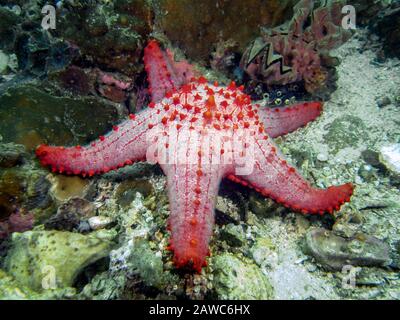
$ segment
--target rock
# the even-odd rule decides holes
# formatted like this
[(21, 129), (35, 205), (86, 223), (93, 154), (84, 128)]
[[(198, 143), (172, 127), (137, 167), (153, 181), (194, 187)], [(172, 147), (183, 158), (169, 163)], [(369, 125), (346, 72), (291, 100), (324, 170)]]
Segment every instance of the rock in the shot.
[(377, 104), (379, 108), (382, 108), (387, 106), (391, 104), (392, 103), (389, 97), (382, 97), (377, 100)]
[(364, 0), (354, 0), (350, 3), (355, 7), (357, 14), (357, 24), (360, 24), (364, 26), (369, 24), (372, 22), (370, 21), (375, 21), (375, 19), (380, 11), (389, 5), (392, 1), (390, 0), (386, 1)]
[(221, 231), (220, 232), (220, 238), (228, 243), (230, 246), (235, 247), (241, 247), (246, 241), (246, 239), (243, 228), (241, 225), (235, 225), (231, 223), (222, 227)]
[(27, 287), (20, 284), (12, 277), (4, 271), (0, 269), (0, 300), (48, 300), (53, 299), (57, 300), (62, 299), (74, 299), (76, 294), (75, 289), (73, 288), (66, 288), (50, 290), (46, 290), (41, 293), (34, 291)]
[(154, 193), (154, 189), (151, 183), (147, 180), (126, 180), (121, 182), (116, 189), (115, 196), (118, 204), (125, 208), (129, 206), (136, 197), (136, 193), (138, 192), (144, 196), (145, 198), (149, 196)]
[(82, 220), (83, 221), (88, 220), (96, 214), (96, 209), (94, 205), (90, 202), (84, 199), (78, 198), (73, 198), (68, 201), (62, 204), (58, 209), (56, 214), (48, 219), (44, 224), (47, 230), (72, 231), (78, 228)]
[(96, 230), (103, 229), (110, 225), (112, 223), (112, 219), (108, 217), (104, 216), (95, 216), (88, 219), (88, 221), (89, 225), (92, 230)]
[(375, 237), (363, 234), (359, 234), (351, 238), (346, 238), (335, 235), (333, 232), (320, 228), (316, 228), (309, 231), (306, 235), (303, 249), (305, 253), (315, 258), (318, 263), (328, 270), (342, 270), (343, 266), (347, 265), (358, 266), (386, 266), (391, 263), (391, 259), (389, 255), (390, 251), (390, 247), (385, 243)]
[[(117, 225), (118, 231), (119, 246), (110, 253), (110, 257), (109, 270), (95, 276), (84, 288), (82, 292), (83, 296), (87, 299), (110, 299), (137, 298), (139, 294), (141, 299), (146, 298), (157, 290), (166, 291), (171, 295), (172, 290), (175, 293), (179, 279), (177, 275), (170, 272), (167, 267), (163, 262), (163, 250), (167, 243), (156, 235), (160, 233), (157, 229), (164, 227), (166, 216), (162, 219), (156, 218), (158, 211), (151, 211), (145, 203), (142, 195), (138, 192), (136, 198), (128, 208), (120, 208), (117, 204), (113, 204), (119, 208), (115, 210), (108, 208), (103, 212), (99, 207), (99, 211), (108, 216), (112, 217)], [(159, 202), (156, 206), (162, 206)], [(156, 225), (155, 220), (159, 220)], [(173, 269), (171, 264), (169, 269)]]
[[(113, 124), (117, 123), (122, 115), (120, 110), (115, 107), (93, 97), (58, 97), (41, 90), (32, 84), (27, 84), (8, 89), (4, 94), (0, 95), (0, 123), (1, 121), (0, 133), (3, 137), (5, 141), (14, 141), (23, 145), (29, 150), (35, 149), (40, 143), (45, 143), (58, 145), (79, 144), (83, 145), (103, 134), (111, 129)], [(14, 121), (18, 118), (18, 122)]]
[(91, 231), (92, 231), (92, 230), (88, 222), (89, 221), (80, 221), (79, 226), (78, 224), (77, 231), (80, 233), (87, 233)]
[(76, 176), (53, 175), (49, 175), (48, 179), (49, 179), (52, 184), (50, 191), (51, 196), (56, 200), (60, 202), (68, 201), (69, 199), (76, 198), (84, 198), (89, 188), (90, 183), (89, 180)]
[(129, 242), (129, 248), (123, 246), (116, 250), (112, 251), (111, 256), (111, 270), (119, 269), (123, 264), (123, 268), (126, 269), (130, 277), (135, 276), (139, 277), (139, 279), (143, 281), (145, 285), (152, 286), (162, 289), (167, 279), (167, 273), (164, 273), (161, 255), (157, 255), (149, 246), (149, 241), (145, 239), (137, 238)]
[(45, 172), (41, 169), (34, 169), (28, 166), (23, 166), (0, 170), (0, 220), (6, 218), (11, 214), (19, 210), (36, 214), (42, 212), (46, 212), (51, 207), (52, 203), (47, 194), (49, 186), (44, 176)]
[(21, 20), (12, 10), (4, 6), (0, 6), (0, 48), (11, 48), (13, 43), (15, 39), (16, 32), (15, 27)]
[(10, 234), (14, 232), (23, 232), (32, 229), (34, 221), (34, 217), (33, 213), (21, 214), (21, 212), (15, 212), (10, 215), (7, 220), (3, 221), (0, 221), (0, 240), (7, 237)]
[(276, 265), (278, 260), (278, 256), (276, 248), (271, 239), (265, 237), (261, 238), (261, 237), (256, 239), (255, 244), (251, 247), (250, 252), (251, 255), (256, 264), (262, 268), (266, 267), (270, 268), (274, 265)]
[(345, 238), (351, 238), (362, 232), (363, 222), (365, 222), (365, 218), (363, 217), (362, 212), (353, 210), (345, 210), (341, 216), (336, 219), (334, 224), (332, 227), (332, 231), (338, 236)]
[(317, 160), (321, 162), (327, 162), (329, 159), (327, 154), (323, 153), (319, 153), (317, 156)]
[(400, 144), (392, 144), (394, 145), (385, 146), (380, 149), (379, 158), (381, 163), (392, 173), (396, 175), (400, 175)]
[(382, 164), (379, 158), (380, 158), (380, 156), (378, 152), (371, 150), (367, 149), (362, 152), (362, 157), (365, 162), (378, 170), (383, 172), (387, 171), (386, 167)]
[(4, 52), (0, 50), (0, 75), (5, 73), (8, 67), (9, 57)]
[(206, 0), (195, 2), (188, 0), (182, 0), (178, 2), (174, 0), (167, 0), (160, 2), (160, 7), (156, 15), (156, 20), (160, 25), (161, 29), (166, 33), (167, 37), (181, 46), (190, 58), (207, 60), (211, 54), (213, 49), (219, 41), (233, 40), (238, 43), (243, 52), (245, 47), (259, 32), (260, 26), (275, 26), (282, 22), (289, 12), (294, 1), (289, 0), (281, 1), (272, 0), (267, 2), (260, 0), (252, 0), (244, 2), (240, 1), (221, 1), (217, 3), (212, 0)]
[(395, 4), (393, 4), (393, 8), (389, 8), (385, 10), (382, 10), (380, 14), (375, 18), (371, 24), (371, 30), (380, 36), (383, 43), (383, 48), (388, 56), (393, 57), (399, 57), (400, 53), (400, 45), (398, 39), (398, 35), (400, 32), (400, 5), (398, 2)]
[(25, 147), (21, 145), (17, 145), (13, 143), (10, 143), (6, 144), (0, 144), (0, 168), (10, 168), (22, 163), (25, 153)]
[(233, 201), (228, 196), (224, 196), (218, 195), (216, 202), (216, 223), (219, 225), (225, 225), (231, 223), (238, 224), (241, 219), (243, 215), (243, 211), (240, 204)]
[(115, 300), (120, 298), (127, 281), (125, 275), (111, 276), (106, 272), (102, 273), (97, 275), (93, 278), (91, 282), (86, 285), (80, 293), (80, 298), (87, 300)]
[(377, 180), (378, 178), (376, 169), (370, 165), (362, 165), (359, 170), (358, 173), (359, 176), (365, 181), (369, 183), (371, 183)]
[(54, 231), (30, 231), (23, 233), (14, 233), (11, 240), (11, 246), (4, 261), (5, 270), (18, 281), (21, 285), (29, 287), (33, 290), (40, 291), (46, 289), (46, 285), (57, 288), (72, 287), (76, 278), (83, 269), (89, 265), (108, 255), (114, 244), (113, 241), (117, 233), (113, 230), (108, 231), (102, 230), (86, 235), (82, 235), (77, 233)]
[(143, 68), (141, 57), (142, 49), (144, 48), (147, 37), (151, 30), (152, 12), (151, 8), (147, 1), (143, 0), (125, 1), (127, 0), (118, 0), (116, 1), (107, 1), (107, 3), (98, 3), (89, 1), (79, 1), (80, 10), (65, 10), (65, 14), (59, 17), (57, 28), (55, 32), (57, 35), (74, 43), (79, 47), (83, 54), (96, 63), (104, 66), (109, 69), (117, 70), (130, 76), (134, 76), (141, 72)]
[(281, 207), (278, 205), (273, 201), (255, 192), (251, 192), (250, 194), (249, 201), (249, 209), (256, 215), (260, 216), (264, 216), (269, 214), (279, 209)]
[(84, 70), (76, 66), (71, 66), (66, 69), (61, 71), (62, 72), (52, 74), (50, 78), (52, 81), (53, 77), (57, 80), (61, 87), (69, 91), (73, 94), (77, 95), (87, 95), (93, 90), (91, 80)]
[(246, 260), (240, 259), (229, 253), (226, 253), (213, 258), (214, 280), (214, 287), (219, 299), (228, 300), (261, 300), (272, 299), (274, 295), (274, 291), (268, 279), (257, 266)]
[(384, 274), (380, 274), (379, 270), (370, 269), (364, 268), (362, 268), (357, 272), (356, 277), (356, 285), (359, 286), (366, 286), (370, 287), (375, 286), (380, 286), (384, 285), (385, 281), (385, 277)]

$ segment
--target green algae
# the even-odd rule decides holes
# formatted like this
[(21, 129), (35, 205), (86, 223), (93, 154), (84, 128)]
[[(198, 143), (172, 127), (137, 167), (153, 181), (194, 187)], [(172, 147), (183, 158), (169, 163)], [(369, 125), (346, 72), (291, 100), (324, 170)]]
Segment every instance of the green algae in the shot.
[(5, 270), (0, 269), (0, 300), (43, 300), (66, 299), (71, 299), (75, 298), (76, 293), (75, 289), (70, 287), (58, 289), (45, 290), (42, 292), (37, 292), (32, 290), (28, 287), (24, 286), (19, 283), (11, 276), (4, 271)]
[(135, 76), (144, 69), (141, 60), (141, 51), (144, 47), (147, 36), (151, 28), (149, 24), (150, 18), (152, 16), (151, 9), (144, 0), (125, 0), (123, 1), (115, 1), (104, 4), (95, 4), (85, 1), (77, 1), (76, 6), (82, 6), (81, 10), (72, 10), (67, 12), (64, 16), (59, 18), (59, 27), (54, 31), (61, 37), (77, 44), (84, 55), (89, 56), (99, 64), (115, 70), (120, 71), (130, 76)]
[(0, 6), (0, 47), (11, 47), (13, 42), (15, 39), (15, 32), (14, 27), (22, 20), (13, 11), (7, 8)]
[(243, 300), (247, 300), (272, 299), (274, 295), (274, 291), (268, 279), (256, 265), (247, 260), (228, 253), (213, 258), (214, 280), (214, 286), (219, 299), (227, 300), (234, 300), (238, 299)]
[(240, 225), (235, 225), (231, 223), (223, 227), (220, 232), (220, 236), (221, 240), (223, 240), (227, 242), (227, 244), (233, 247), (241, 247), (246, 243), (246, 239), (244, 231), (242, 226)]
[(45, 179), (46, 171), (40, 168), (28, 164), (23, 166), (15, 167), (4, 169), (0, 169), (0, 219), (8, 216), (17, 208), (21, 208), (33, 212), (37, 217), (41, 216), (45, 217), (53, 212), (53, 205), (52, 201), (48, 195), (48, 191), (50, 187), (49, 182)]
[(37, 88), (33, 85), (24, 85), (10, 89), (0, 96), (0, 133), (3, 137), (5, 141), (15, 141), (24, 145), (29, 149), (33, 149), (40, 143), (46, 143), (63, 145), (74, 144), (84, 144), (89, 142), (95, 138), (111, 129), (112, 125), (118, 122), (119, 116), (117, 109), (100, 103), (94, 98), (80, 98), (58, 97)]
[(69, 232), (35, 230), (22, 233), (13, 233), (11, 241), (11, 246), (4, 260), (4, 269), (19, 283), (30, 288), (35, 291), (42, 291), (49, 288), (59, 288), (72, 287), (77, 276), (87, 266), (107, 256), (114, 245), (113, 240), (117, 233), (112, 230), (102, 230), (85, 235)]
[(133, 202), (136, 197), (136, 192), (140, 193), (146, 198), (153, 194), (154, 192), (153, 188), (150, 182), (146, 180), (127, 180), (119, 184), (116, 190), (115, 196), (118, 204), (124, 208), (127, 208)]
[(147, 286), (157, 287), (155, 288), (163, 289), (169, 281), (170, 277), (169, 272), (164, 272), (162, 259), (161, 255), (156, 254), (154, 250), (151, 249), (149, 241), (144, 239), (137, 238), (132, 241), (130, 253), (126, 261), (126, 266), (129, 271), (130, 275), (136, 276)]

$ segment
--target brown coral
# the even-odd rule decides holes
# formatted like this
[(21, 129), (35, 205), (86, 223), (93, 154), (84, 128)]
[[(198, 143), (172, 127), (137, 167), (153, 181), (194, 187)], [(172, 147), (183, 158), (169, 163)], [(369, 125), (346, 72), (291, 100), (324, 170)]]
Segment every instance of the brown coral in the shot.
[(217, 42), (232, 39), (237, 42), (243, 51), (249, 39), (258, 34), (261, 26), (275, 26), (283, 22), (287, 15), (290, 15), (291, 7), (295, 1), (291, 0), (272, 0), (268, 1), (260, 0), (250, 0), (246, 1), (234, 0), (205, 0), (201, 1), (183, 0), (179, 1), (173, 0), (165, 0), (160, 3), (160, 9), (156, 17), (156, 19), (161, 28), (173, 42), (180, 44), (190, 58), (206, 61), (211, 53), (211, 49)]

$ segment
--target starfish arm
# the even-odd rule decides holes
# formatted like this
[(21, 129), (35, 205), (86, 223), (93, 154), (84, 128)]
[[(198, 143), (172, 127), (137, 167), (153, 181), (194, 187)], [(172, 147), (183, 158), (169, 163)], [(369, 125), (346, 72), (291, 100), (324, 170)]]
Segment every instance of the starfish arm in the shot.
[(51, 167), (54, 172), (79, 175), (78, 174), (91, 176), (95, 174), (104, 173), (132, 163), (140, 160), (145, 159), (147, 146), (146, 139), (146, 134), (149, 129), (149, 123), (156, 120), (156, 114), (154, 110), (149, 108), (135, 115), (130, 115), (130, 118), (125, 121), (118, 126), (114, 126), (113, 131), (105, 137), (102, 136), (97, 140), (87, 146), (66, 147), (42, 145), (37, 148), (36, 154), (42, 165)]
[(309, 122), (314, 120), (322, 113), (322, 103), (318, 102), (308, 102), (282, 108), (259, 108), (259, 114), (261, 119), (265, 125), (265, 129), (269, 135), (273, 138), (287, 134), (294, 131), (300, 127), (305, 126)]
[(168, 52), (163, 51), (155, 40), (149, 42), (144, 51), (144, 61), (150, 87), (151, 96), (154, 103), (158, 102), (165, 97), (166, 93), (177, 90), (184, 84), (189, 82), (194, 75), (193, 67), (185, 61), (175, 62), (172, 52), (166, 51)]
[(208, 255), (209, 241), (211, 237), (214, 223), (214, 210), (220, 182), (227, 171), (227, 167), (219, 164), (210, 164), (208, 156), (197, 150), (207, 150), (207, 155), (210, 150), (204, 148), (198, 149), (199, 144), (189, 140), (186, 144), (181, 144), (186, 156), (173, 157), (179, 161), (178, 164), (165, 164), (161, 166), (167, 177), (167, 183), (170, 205), (170, 216), (169, 225), (171, 233), (170, 248), (174, 253), (174, 262), (177, 267), (188, 267), (199, 272), (201, 271), (202, 266), (206, 265), (206, 256)]
[(332, 186), (326, 189), (320, 189), (312, 187), (300, 174), (295, 168), (287, 164), (282, 155), (278, 153), (277, 149), (270, 139), (260, 139), (255, 141), (254, 156), (254, 169), (249, 175), (237, 177), (232, 175), (228, 176), (232, 180), (254, 188), (258, 192), (295, 211), (304, 213), (321, 214), (327, 212), (331, 213), (335, 210), (339, 210), (342, 204), (349, 201), (353, 191), (353, 185), (350, 183), (339, 186)]

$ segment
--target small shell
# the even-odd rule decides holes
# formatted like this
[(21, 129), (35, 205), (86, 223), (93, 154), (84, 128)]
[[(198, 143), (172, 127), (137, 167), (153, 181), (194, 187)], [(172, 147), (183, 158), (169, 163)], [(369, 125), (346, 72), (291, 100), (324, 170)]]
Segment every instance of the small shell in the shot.
[(102, 229), (106, 227), (112, 223), (112, 219), (108, 217), (104, 216), (95, 216), (88, 219), (88, 222), (92, 230), (97, 230)]
[(381, 148), (379, 158), (380, 156), (380, 161), (391, 171), (396, 174), (400, 174), (400, 144), (392, 144), (394, 145), (386, 146)]

